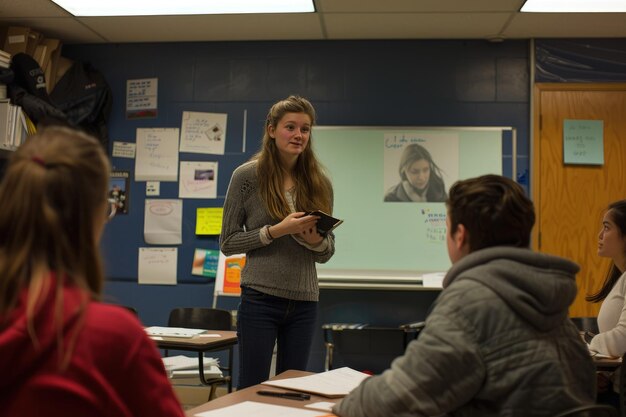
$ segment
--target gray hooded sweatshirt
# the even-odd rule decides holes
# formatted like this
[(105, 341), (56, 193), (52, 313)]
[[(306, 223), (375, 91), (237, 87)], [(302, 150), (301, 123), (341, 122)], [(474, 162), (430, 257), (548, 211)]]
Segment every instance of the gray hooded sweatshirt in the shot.
[(390, 368), (381, 375), (368, 378), (332, 410), (342, 417), (433, 416), (445, 415), (464, 416), (552, 416), (563, 410), (595, 402), (595, 375), (592, 360), (575, 327), (568, 318), (568, 308), (576, 296), (575, 274), (580, 270), (577, 265), (565, 259), (533, 252), (528, 249), (508, 247), (493, 247), (470, 253), (451, 267), (444, 280), (444, 289), (438, 298), (418, 339), (410, 343), (404, 355), (394, 360)]

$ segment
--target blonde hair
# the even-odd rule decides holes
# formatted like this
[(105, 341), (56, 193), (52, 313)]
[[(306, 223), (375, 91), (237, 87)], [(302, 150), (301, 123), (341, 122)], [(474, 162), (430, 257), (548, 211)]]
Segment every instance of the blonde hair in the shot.
[[(100, 297), (103, 284), (103, 269), (98, 247), (99, 219), (104, 223), (110, 166), (102, 146), (96, 139), (75, 130), (59, 127), (50, 127), (29, 138), (12, 156), (0, 185), (0, 199), (2, 206), (0, 213), (0, 310), (0, 317), (7, 318), (11, 310), (16, 306), (19, 295), (24, 289), (28, 289), (26, 317), (30, 337), (34, 344), (38, 343), (34, 328), (34, 321), (44, 297), (50, 292), (54, 292), (57, 339), (62, 352), (63, 285), (70, 284), (83, 289), (95, 299)], [(50, 273), (57, 276), (55, 288), (51, 288)], [(81, 316), (89, 300), (86, 296), (81, 307)], [(66, 358), (71, 354), (71, 343)]]
[[(291, 213), (283, 191), (284, 175), (280, 165), (279, 152), (274, 139), (269, 136), (269, 126), (275, 128), (286, 113), (303, 113), (309, 116), (311, 120), (311, 126), (315, 125), (315, 111), (312, 105), (307, 99), (297, 96), (291, 96), (274, 104), (269, 110), (265, 124), (261, 150), (252, 158), (258, 161), (257, 172), (260, 194), (270, 215), (279, 221)], [(311, 132), (308, 145), (298, 158), (293, 174), (296, 187), (295, 192), (296, 210), (303, 211), (321, 210), (331, 214), (332, 210), (332, 186), (313, 150), (313, 136)]]

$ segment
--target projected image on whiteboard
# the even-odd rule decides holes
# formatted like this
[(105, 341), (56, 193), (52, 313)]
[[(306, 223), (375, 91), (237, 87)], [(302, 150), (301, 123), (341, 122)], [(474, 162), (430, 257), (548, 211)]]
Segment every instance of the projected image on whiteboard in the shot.
[(447, 191), (452, 184), (459, 179), (459, 139), (457, 134), (421, 133), (417, 135), (413, 133), (392, 132), (384, 134), (384, 202), (445, 202), (447, 197)]

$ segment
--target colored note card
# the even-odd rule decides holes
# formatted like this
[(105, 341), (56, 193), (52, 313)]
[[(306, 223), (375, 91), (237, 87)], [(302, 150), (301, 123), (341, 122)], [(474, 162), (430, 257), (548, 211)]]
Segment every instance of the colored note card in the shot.
[(201, 249), (195, 249), (194, 258), (192, 268), (192, 275), (196, 275), (214, 278), (215, 276), (216, 278), (219, 255), (219, 250)]
[(566, 120), (563, 121), (563, 152), (565, 164), (604, 165), (603, 123), (603, 120)]
[(221, 231), (223, 214), (223, 210), (222, 206), (217, 208), (197, 208), (196, 223), (196, 235), (219, 235)]
[(216, 295), (217, 294), (237, 296), (241, 293), (240, 283), (241, 277), (241, 273), (245, 265), (246, 258), (244, 254), (239, 254), (226, 257), (223, 253), (220, 252), (219, 257), (215, 288)]

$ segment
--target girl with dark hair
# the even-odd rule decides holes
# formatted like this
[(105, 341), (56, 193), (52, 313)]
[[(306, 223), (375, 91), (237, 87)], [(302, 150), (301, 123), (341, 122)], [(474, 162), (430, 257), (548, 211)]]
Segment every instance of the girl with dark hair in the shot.
[(401, 182), (389, 189), (385, 195), (384, 201), (389, 202), (445, 202), (447, 197), (445, 187), (440, 168), (436, 165), (427, 149), (418, 144), (410, 144), (405, 147), (402, 153), (399, 168), (399, 173)]
[(590, 302), (602, 302), (598, 317), (598, 325), (600, 333), (591, 339), (590, 348), (601, 353), (613, 356), (622, 356), (626, 351), (626, 311), (625, 307), (626, 279), (626, 200), (620, 200), (609, 205), (602, 222), (602, 226), (598, 238), (598, 255), (612, 259), (612, 265), (602, 286), (598, 292), (586, 298)]
[(602, 302), (598, 316), (598, 328), (601, 332), (591, 340), (590, 348), (597, 352), (613, 356), (622, 356), (626, 351), (626, 306), (624, 299), (626, 292), (626, 199), (610, 204), (602, 220), (602, 227), (598, 236), (598, 255), (612, 259), (613, 263), (602, 286), (598, 292), (587, 297), (587, 301)]
[[(601, 229), (598, 236), (598, 255), (612, 259), (612, 264), (603, 284), (599, 291), (587, 297), (587, 301), (602, 302), (597, 320), (599, 333), (590, 340), (589, 347), (592, 351), (611, 356), (622, 356), (626, 351), (626, 304), (625, 300), (626, 292), (626, 200), (621, 200), (610, 204), (603, 218)], [(619, 407), (619, 397), (616, 390), (611, 389), (613, 379), (619, 372), (601, 372), (597, 373), (598, 402), (608, 403)]]
[(267, 115), (261, 149), (250, 161), (237, 168), (232, 176), (225, 201), (223, 223), (220, 244), (222, 252), (227, 255), (246, 253), (246, 264), (241, 275), (242, 294), (237, 317), (237, 328), (240, 360), (239, 389), (260, 383), (269, 377), (273, 348), (277, 342), (276, 374), (291, 369), (306, 370), (316, 320), (319, 289), (315, 263), (326, 263), (334, 253), (334, 237), (332, 233), (321, 235), (316, 228), (317, 216), (304, 214), (317, 209), (332, 214), (332, 186), (313, 153), (311, 129), (315, 121), (315, 111), (310, 102), (302, 97), (291, 96), (274, 104)]

